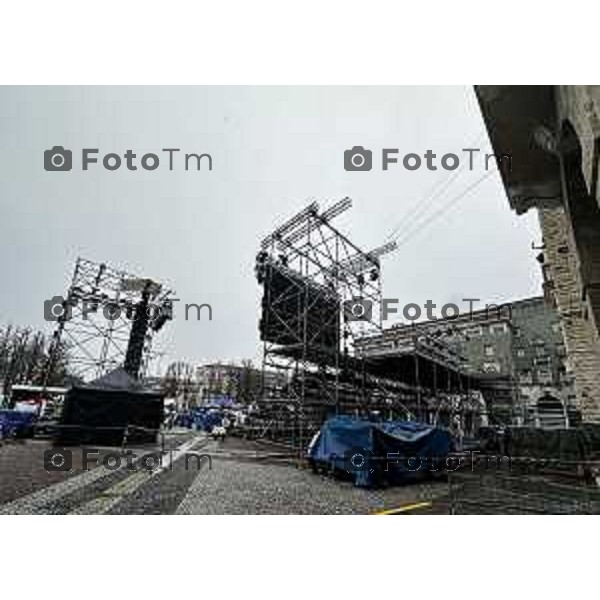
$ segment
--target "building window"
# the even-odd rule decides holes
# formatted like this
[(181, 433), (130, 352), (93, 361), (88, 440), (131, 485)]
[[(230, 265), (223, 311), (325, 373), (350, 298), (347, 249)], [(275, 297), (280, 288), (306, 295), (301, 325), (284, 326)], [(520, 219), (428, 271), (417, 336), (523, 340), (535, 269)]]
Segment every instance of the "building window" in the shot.
[(525, 350), (523, 348), (519, 348), (518, 350), (517, 348), (517, 356), (520, 357), (524, 357), (525, 355)]
[(506, 333), (506, 324), (504, 323), (500, 323), (502, 324), (497, 324), (492, 326), (490, 331), (494, 334)]
[(470, 327), (465, 330), (465, 334), (472, 336), (478, 336), (482, 335), (482, 327), (480, 326), (473, 326), (475, 327)]
[(552, 372), (546, 369), (539, 369), (537, 373), (538, 381), (539, 383), (544, 384), (551, 383), (552, 379)]
[(489, 345), (485, 345), (484, 348), (484, 352), (485, 356), (494, 356), (495, 354), (495, 350), (493, 346)]
[(527, 384), (531, 384), (533, 383), (531, 371), (527, 370), (525, 370), (519, 374), (519, 379), (521, 383)]

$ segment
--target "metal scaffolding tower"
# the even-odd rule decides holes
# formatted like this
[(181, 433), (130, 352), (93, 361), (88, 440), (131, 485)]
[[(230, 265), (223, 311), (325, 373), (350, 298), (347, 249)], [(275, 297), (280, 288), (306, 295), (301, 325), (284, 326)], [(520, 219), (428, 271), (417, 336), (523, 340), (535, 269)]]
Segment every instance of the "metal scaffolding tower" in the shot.
[(118, 367), (122, 366), (131, 375), (136, 378), (144, 375), (152, 355), (151, 349), (153, 337), (172, 316), (171, 290), (165, 290), (162, 284), (111, 267), (103, 263), (97, 263), (78, 257), (66, 296), (53, 298), (54, 306), (49, 307), (56, 323), (46, 372), (48, 376), (60, 352), (67, 352), (70, 375), (86, 381), (93, 380)]
[(285, 398), (269, 399), (271, 408), (279, 402), (280, 412), (272, 418), (289, 429), (292, 443), (301, 446), (327, 412), (364, 408), (372, 398), (373, 392), (367, 393), (367, 377), (362, 358), (355, 352), (354, 341), (357, 337), (382, 331), (381, 257), (395, 249), (396, 244), (392, 242), (368, 252), (361, 249), (332, 224), (333, 220), (351, 207), (352, 200), (345, 198), (321, 213), (317, 202), (313, 202), (262, 240), (256, 259), (256, 276), (264, 291), (260, 332), (263, 343), (263, 373), (269, 370), (284, 370), (289, 381)]

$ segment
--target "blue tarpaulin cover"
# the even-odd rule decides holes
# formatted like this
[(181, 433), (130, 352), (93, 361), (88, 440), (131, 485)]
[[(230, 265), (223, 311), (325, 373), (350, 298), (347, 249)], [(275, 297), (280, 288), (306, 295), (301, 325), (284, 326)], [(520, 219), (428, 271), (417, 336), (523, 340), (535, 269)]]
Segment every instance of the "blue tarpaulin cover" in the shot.
[(235, 404), (235, 400), (229, 396), (219, 395), (214, 395), (208, 398), (207, 407), (214, 408), (233, 408)]
[(208, 432), (212, 431), (213, 427), (222, 425), (223, 415), (221, 411), (211, 409), (209, 410), (196, 410), (193, 414), (193, 422), (197, 430)]
[(217, 409), (210, 409), (201, 407), (179, 414), (176, 420), (177, 425), (185, 427), (208, 432), (212, 431), (214, 426), (219, 426), (222, 424), (224, 415), (222, 411)]
[(27, 411), (9, 410), (0, 410), (0, 437), (5, 437), (29, 435), (37, 419), (37, 417), (35, 413)]
[(327, 420), (308, 450), (309, 458), (317, 464), (323, 464), (331, 468), (349, 473), (357, 486), (370, 486), (385, 483), (397, 484), (407, 482), (433, 473), (444, 468), (444, 462), (451, 448), (451, 435), (447, 430), (418, 422), (398, 421), (379, 422), (347, 416), (337, 416)]

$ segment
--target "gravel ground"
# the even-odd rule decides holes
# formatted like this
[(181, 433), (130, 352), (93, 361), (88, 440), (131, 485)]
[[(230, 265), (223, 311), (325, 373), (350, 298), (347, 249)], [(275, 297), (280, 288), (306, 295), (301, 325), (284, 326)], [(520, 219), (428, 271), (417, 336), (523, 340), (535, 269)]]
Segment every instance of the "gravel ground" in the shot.
[(369, 514), (403, 505), (426, 501), (445, 495), (448, 487), (443, 483), (429, 483), (376, 490), (367, 490), (356, 487), (350, 483), (316, 475), (309, 470), (287, 465), (259, 464), (247, 461), (221, 460), (217, 458), (213, 463), (213, 470), (200, 471), (177, 510), (177, 514)]
[(442, 482), (430, 482), (377, 490), (358, 489), (350, 483), (315, 474), (311, 470), (297, 467), (292, 460), (267, 457), (257, 461), (254, 456), (257, 451), (271, 453), (275, 449), (252, 442), (230, 439), (223, 443), (209, 440), (195, 432), (175, 432), (169, 437), (168, 448), (176, 446), (192, 452), (211, 454), (212, 470), (204, 461), (199, 471), (194, 460), (185, 468), (185, 454), (169, 468), (155, 472), (129, 472), (123, 469), (112, 472), (101, 467), (81, 473), (80, 452), (74, 451), (73, 473), (56, 472), (48, 474), (43, 467), (43, 452), (50, 447), (49, 443), (34, 441), (0, 447), (0, 477), (2, 481), (0, 503), (16, 500), (10, 504), (0, 505), (0, 512), (35, 514), (271, 514), (369, 514), (410, 504), (433, 500), (434, 509), (426, 509), (427, 512), (445, 512), (444, 501), (448, 486)]

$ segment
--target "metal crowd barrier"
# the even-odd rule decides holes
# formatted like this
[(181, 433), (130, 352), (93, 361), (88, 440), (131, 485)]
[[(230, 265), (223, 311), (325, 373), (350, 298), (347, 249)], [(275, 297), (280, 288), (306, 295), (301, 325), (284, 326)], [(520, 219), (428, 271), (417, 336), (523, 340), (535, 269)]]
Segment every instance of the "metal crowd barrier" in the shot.
[(511, 457), (511, 468), (496, 465), (486, 468), (463, 468), (448, 473), (449, 496), (449, 509), (452, 514), (600, 514), (600, 489), (598, 485), (600, 470), (600, 461), (573, 461), (557, 459), (534, 459), (527, 457)]
[[(164, 454), (166, 447), (165, 440), (167, 433), (161, 428), (147, 428), (135, 425), (119, 426), (120, 427), (110, 426), (92, 426), (61, 424), (41, 424), (37, 423), (32, 426), (32, 435), (26, 437), (36, 437), (36, 433), (43, 431), (47, 436), (50, 429), (53, 433), (59, 430), (65, 431), (66, 430), (92, 432), (118, 432), (122, 434), (121, 450), (125, 451), (131, 438), (131, 434), (136, 431), (146, 432), (155, 435), (160, 441), (161, 450)], [(0, 443), (18, 439), (14, 431), (1, 432)]]

